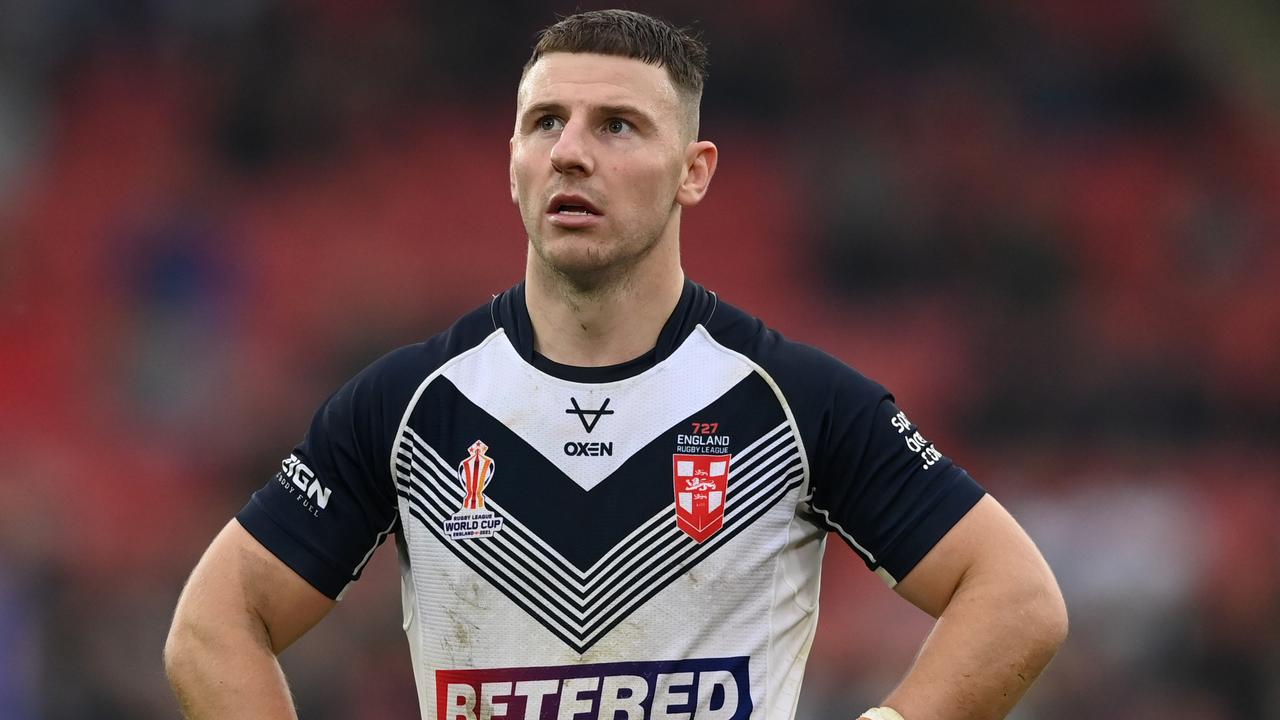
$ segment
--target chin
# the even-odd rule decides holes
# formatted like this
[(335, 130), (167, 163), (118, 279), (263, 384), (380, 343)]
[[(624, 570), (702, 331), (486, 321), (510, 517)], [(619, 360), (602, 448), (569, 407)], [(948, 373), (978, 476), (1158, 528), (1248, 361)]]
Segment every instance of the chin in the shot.
[(617, 248), (612, 248), (594, 239), (563, 237), (535, 245), (536, 254), (543, 265), (556, 275), (563, 277), (577, 285), (595, 285), (630, 265), (627, 258), (616, 252)]
[(579, 283), (587, 284), (597, 281), (619, 269), (623, 263), (603, 257), (596, 253), (565, 253), (555, 254), (546, 258), (547, 266), (557, 274)]

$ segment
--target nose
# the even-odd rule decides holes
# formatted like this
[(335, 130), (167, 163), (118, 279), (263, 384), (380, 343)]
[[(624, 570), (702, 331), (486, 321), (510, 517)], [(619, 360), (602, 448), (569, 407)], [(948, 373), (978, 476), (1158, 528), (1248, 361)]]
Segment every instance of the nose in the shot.
[(550, 160), (556, 171), (562, 174), (578, 174), (590, 176), (593, 171), (594, 163), (588, 145), (590, 139), (584, 136), (585, 129), (581, 123), (570, 120), (562, 130), (551, 151)]

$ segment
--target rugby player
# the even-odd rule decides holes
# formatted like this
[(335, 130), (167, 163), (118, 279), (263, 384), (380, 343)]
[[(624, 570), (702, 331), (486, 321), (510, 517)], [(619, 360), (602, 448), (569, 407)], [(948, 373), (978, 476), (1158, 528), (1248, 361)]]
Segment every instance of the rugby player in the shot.
[(524, 281), (483, 303), (444, 333), (383, 356), (328, 399), (278, 472), (212, 542), (183, 590), (165, 649), (166, 668), (183, 710), (191, 718), (290, 718), (295, 712), (276, 656), (327, 614), (384, 539), (394, 536), (403, 576), (404, 619), (424, 719), (559, 718), (722, 720), (792, 718), (816, 624), (820, 562), (828, 535), (838, 536), (899, 595), (938, 619), (912, 667), (866, 720), (1003, 718), (1045, 666), (1066, 635), (1066, 610), (1053, 576), (1034, 544), (1001, 505), (925, 438), (884, 388), (828, 355), (784, 338), (683, 275), (679, 249), (681, 213), (702, 201), (717, 167), (718, 148), (697, 134), (707, 51), (695, 38), (657, 19), (629, 11), (596, 11), (567, 17), (543, 32), (520, 80), (510, 154), (510, 191), (528, 236)]

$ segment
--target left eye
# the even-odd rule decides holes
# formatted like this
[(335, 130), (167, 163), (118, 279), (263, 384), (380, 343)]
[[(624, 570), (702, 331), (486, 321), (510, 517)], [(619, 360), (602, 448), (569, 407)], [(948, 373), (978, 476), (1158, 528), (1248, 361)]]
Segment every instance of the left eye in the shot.
[(611, 134), (623, 134), (631, 129), (631, 125), (626, 121), (619, 119), (612, 119), (607, 122), (605, 126), (606, 130)]

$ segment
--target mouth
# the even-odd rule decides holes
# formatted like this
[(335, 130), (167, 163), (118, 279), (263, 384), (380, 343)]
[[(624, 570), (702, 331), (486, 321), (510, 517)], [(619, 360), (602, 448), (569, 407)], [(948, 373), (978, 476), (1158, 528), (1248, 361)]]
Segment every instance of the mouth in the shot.
[(602, 222), (603, 212), (587, 199), (579, 195), (569, 194), (555, 194), (548, 203), (545, 216), (548, 222), (553, 226), (567, 230), (583, 230), (591, 228)]
[(552, 215), (570, 217), (587, 217), (604, 215), (599, 209), (587, 199), (579, 195), (569, 194), (558, 194), (552, 197), (547, 207), (547, 214)]

